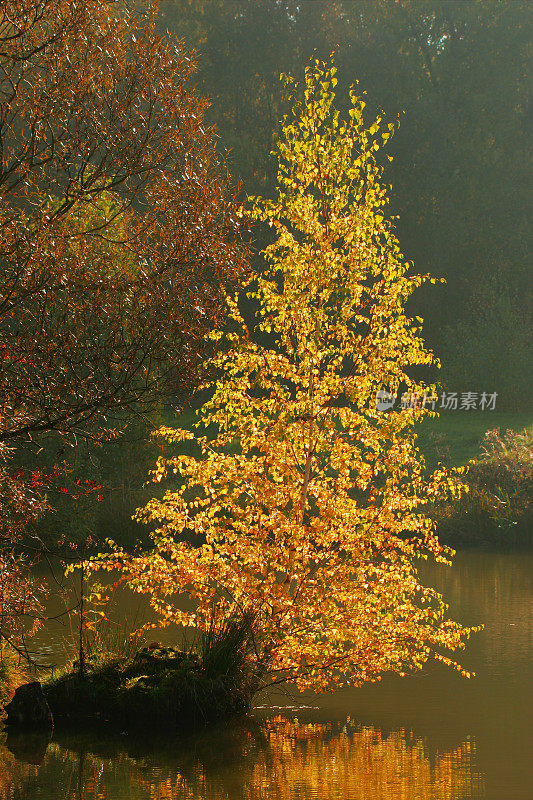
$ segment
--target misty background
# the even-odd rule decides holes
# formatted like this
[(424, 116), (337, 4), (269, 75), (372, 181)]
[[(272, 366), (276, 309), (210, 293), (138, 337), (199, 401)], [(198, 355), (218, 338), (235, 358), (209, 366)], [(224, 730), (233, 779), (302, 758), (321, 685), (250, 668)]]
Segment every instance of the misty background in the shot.
[(286, 109), (279, 74), (287, 71), (299, 80), (312, 55), (326, 60), (333, 51), (338, 69), (337, 107), (344, 108), (349, 85), (358, 81), (360, 94), (365, 91), (369, 124), (378, 110), (401, 125), (386, 151), (395, 158), (386, 167), (385, 180), (392, 184), (390, 213), (399, 215), (397, 231), (405, 256), (414, 262), (416, 271), (446, 278), (446, 284), (430, 285), (415, 293), (411, 312), (424, 316), (426, 340), (442, 360), (442, 371), (435, 376), (448, 391), (498, 392), (497, 410), (524, 411), (531, 407), (532, 371), (531, 281), (529, 267), (532, 108), (530, 70), (533, 3), (516, 0), (232, 0), (164, 0), (161, 24), (198, 52), (198, 88), (212, 101), (208, 116), (217, 126), (221, 149), (235, 178), (242, 181), (242, 194), (272, 194), (277, 164), (269, 153)]

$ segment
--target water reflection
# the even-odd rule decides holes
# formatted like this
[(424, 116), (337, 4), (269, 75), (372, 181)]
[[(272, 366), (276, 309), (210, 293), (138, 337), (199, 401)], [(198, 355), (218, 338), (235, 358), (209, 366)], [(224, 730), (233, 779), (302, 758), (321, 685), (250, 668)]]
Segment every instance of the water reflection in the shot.
[[(531, 688), (533, 684), (533, 552), (486, 552), (474, 550), (457, 553), (452, 569), (424, 564), (424, 581), (441, 589), (450, 602), (450, 615), (468, 625), (484, 623), (484, 631), (472, 637), (459, 660), (477, 675), (470, 682), (440, 665), (430, 666), (420, 674), (403, 678), (384, 676), (383, 682), (321, 696), (303, 695), (258, 698), (270, 708), (255, 710), (255, 721), (229, 722), (218, 730), (181, 740), (153, 742), (151, 749), (131, 736), (97, 743), (91, 737), (55, 738), (38, 770), (27, 745), (9, 743), (13, 752), (0, 752), (0, 800), (70, 800), (76, 798), (108, 800), (175, 798), (293, 798), (385, 798), (411, 800), (430, 798), (504, 800), (530, 800), (533, 782), (531, 751)], [(62, 630), (42, 630), (44, 644), (53, 646), (58, 661), (62, 651)], [(284, 706), (284, 719), (272, 720), (275, 701)], [(360, 724), (343, 726), (348, 713)], [(123, 616), (130, 613), (125, 596), (120, 611)], [(289, 709), (288, 703), (300, 706), (297, 712)], [(476, 742), (475, 764), (471, 743)]]
[(15, 800), (23, 796), (21, 793), (31, 780), (36, 777), (39, 771), (39, 767), (31, 765), (24, 761), (17, 759), (15, 755), (5, 745), (5, 735), (0, 746), (0, 797), (3, 800)]
[(58, 736), (49, 744), (40, 766), (17, 759), (4, 743), (0, 757), (0, 800), (124, 800), (225, 800), (275, 798), (279, 800), (314, 798), (353, 800), (453, 800), (484, 798), (482, 781), (475, 769), (472, 745), (468, 740), (447, 753), (429, 753), (421, 740), (401, 730), (384, 734), (373, 727), (360, 727), (348, 719), (345, 724), (300, 723), (297, 719), (279, 716), (262, 720), (249, 718), (179, 740), (164, 739), (150, 743), (135, 737)]

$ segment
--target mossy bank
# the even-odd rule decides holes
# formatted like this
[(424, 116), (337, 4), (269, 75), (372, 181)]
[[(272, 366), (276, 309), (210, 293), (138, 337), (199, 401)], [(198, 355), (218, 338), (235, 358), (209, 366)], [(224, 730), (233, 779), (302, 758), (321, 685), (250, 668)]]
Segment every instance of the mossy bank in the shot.
[(53, 714), (55, 724), (86, 721), (125, 725), (129, 727), (164, 724), (177, 730), (184, 724), (209, 722), (221, 717), (248, 710), (252, 695), (249, 681), (242, 671), (223, 674), (212, 674), (198, 655), (173, 648), (153, 645), (140, 649), (132, 658), (114, 657), (86, 663), (82, 673), (77, 663), (45, 681), (43, 689)]

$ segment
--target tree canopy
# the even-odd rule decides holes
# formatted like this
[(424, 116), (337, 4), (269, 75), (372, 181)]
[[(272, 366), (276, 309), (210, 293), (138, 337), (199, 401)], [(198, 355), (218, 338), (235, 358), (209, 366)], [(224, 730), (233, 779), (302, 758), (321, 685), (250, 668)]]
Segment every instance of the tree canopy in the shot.
[(219, 312), (225, 288), (234, 286), (244, 267), (244, 251), (232, 206), (232, 191), (214, 147), (213, 130), (205, 121), (206, 103), (191, 84), (196, 62), (185, 47), (155, 33), (153, 13), (134, 13), (118, 2), (47, 0), (7, 0), (0, 16), (0, 354), (0, 442), (18, 442), (52, 430), (87, 435), (113, 426), (112, 416), (149, 407), (154, 398), (178, 394), (193, 386), (201, 342)]
[[(196, 384), (205, 333), (211, 329), (222, 307), (225, 291), (235, 286), (246, 267), (246, 253), (233, 205), (233, 190), (215, 146), (213, 129), (205, 120), (207, 104), (191, 83), (197, 63), (185, 46), (155, 32), (155, 7), (136, 12), (117, 0), (6, 0), (0, 7), (0, 588), (2, 595), (0, 639), (20, 635), (36, 607), (35, 587), (16, 556), (22, 537), (47, 508), (53, 475), (44, 476), (36, 455), (57, 434), (74, 447), (81, 438), (100, 441), (121, 430), (132, 417), (188, 392)], [(86, 476), (76, 479), (75, 496), (90, 495), (97, 486)], [(12, 458), (26, 447), (25, 472)]]

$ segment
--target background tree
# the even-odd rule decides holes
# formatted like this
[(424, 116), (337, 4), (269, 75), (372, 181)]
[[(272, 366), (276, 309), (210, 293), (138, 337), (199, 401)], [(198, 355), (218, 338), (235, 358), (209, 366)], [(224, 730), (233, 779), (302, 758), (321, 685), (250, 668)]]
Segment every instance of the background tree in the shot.
[[(153, 552), (133, 557), (119, 550), (90, 564), (122, 571), (121, 581), (146, 594), (163, 621), (209, 629), (213, 613), (250, 620), (253, 669), (260, 684), (294, 680), (300, 688), (325, 689), (329, 684), (377, 680), (382, 672), (419, 668), (431, 657), (450, 663), (441, 648), (457, 649), (469, 631), (445, 618), (441, 595), (419, 583), (415, 561), (421, 557), (447, 561), (427, 513), (427, 503), (454, 487), (445, 469), (426, 475), (413, 426), (429, 409), (395, 408), (386, 414), (376, 409), (376, 391), (385, 386), (396, 392), (402, 383), (421, 396), (433, 390), (411, 378), (412, 367), (433, 362), (420, 337), (420, 318), (410, 319), (405, 312), (406, 299), (429, 276), (411, 275), (385, 211), (387, 198), (377, 154), (394, 129), (379, 118), (367, 128), (363, 120), (364, 101), (351, 90), (348, 120), (343, 122), (333, 105), (336, 70), (316, 62), (307, 69), (303, 93), (292, 87), (293, 112), (277, 145), (278, 189), (274, 200), (256, 200), (251, 216), (272, 226), (274, 239), (265, 250), (266, 266), (252, 292), (259, 304), (259, 343), (250, 334), (234, 301), (228, 301), (235, 330), (226, 336), (229, 346), (212, 359), (218, 373), (211, 398), (201, 409), (202, 424), (214, 426), (215, 436), (194, 436), (186, 430), (163, 429), (160, 434), (172, 443), (195, 438), (201, 453), (159, 460), (154, 480), (177, 473), (179, 485), (138, 512), (141, 519), (156, 526)], [(182, 610), (181, 594), (194, 598), (194, 610)]]
[[(129, 418), (188, 392), (195, 383), (204, 336), (218, 316), (226, 288), (233, 287), (244, 269), (245, 255), (233, 206), (229, 179), (215, 151), (213, 129), (204, 121), (207, 105), (190, 82), (196, 68), (194, 55), (168, 37), (155, 33), (155, 9), (137, 14), (121, 2), (96, 0), (6, 0), (0, 8), (0, 499), (0, 591), (7, 592), (0, 614), (0, 624), (13, 623), (17, 584), (24, 599), (27, 585), (13, 555), (14, 544), (20, 545), (21, 519), (29, 526), (40, 516), (32, 509), (45, 507), (44, 494), (50, 495), (50, 480), (35, 473), (41, 468), (36, 456), (58, 435), (73, 445), (82, 437), (92, 441), (121, 430)], [(52, 471), (66, 444), (56, 440)], [(26, 477), (16, 468), (13, 458), (25, 461)]]
[[(20, 656), (28, 657), (25, 640), (27, 635), (37, 629), (42, 611), (41, 601), (43, 592), (39, 581), (34, 579), (30, 570), (30, 560), (21, 557), (20, 550), (21, 540), (29, 525), (34, 524), (47, 509), (47, 502), (36, 490), (29, 487), (27, 480), (20, 476), (13, 476), (7, 468), (5, 462), (9, 459), (3, 451), (5, 446), (0, 445), (0, 542), (0, 662), (5, 655), (6, 645)], [(4, 700), (12, 688), (8, 657), (4, 672), (7, 683), (2, 683), (3, 676), (0, 669), (0, 699)]]
[(181, 46), (154, 33), (154, 14), (138, 15), (117, 2), (66, 2), (62, 0), (20, 0), (4, 3), (0, 25), (0, 326), (0, 441), (8, 442), (50, 431), (86, 433), (110, 426), (109, 415), (149, 405), (164, 392), (175, 395), (191, 387), (200, 343), (219, 312), (223, 287), (233, 285), (243, 266), (243, 255), (226, 180), (214, 151), (213, 131), (204, 121), (206, 105), (189, 82), (195, 69), (194, 57)]

